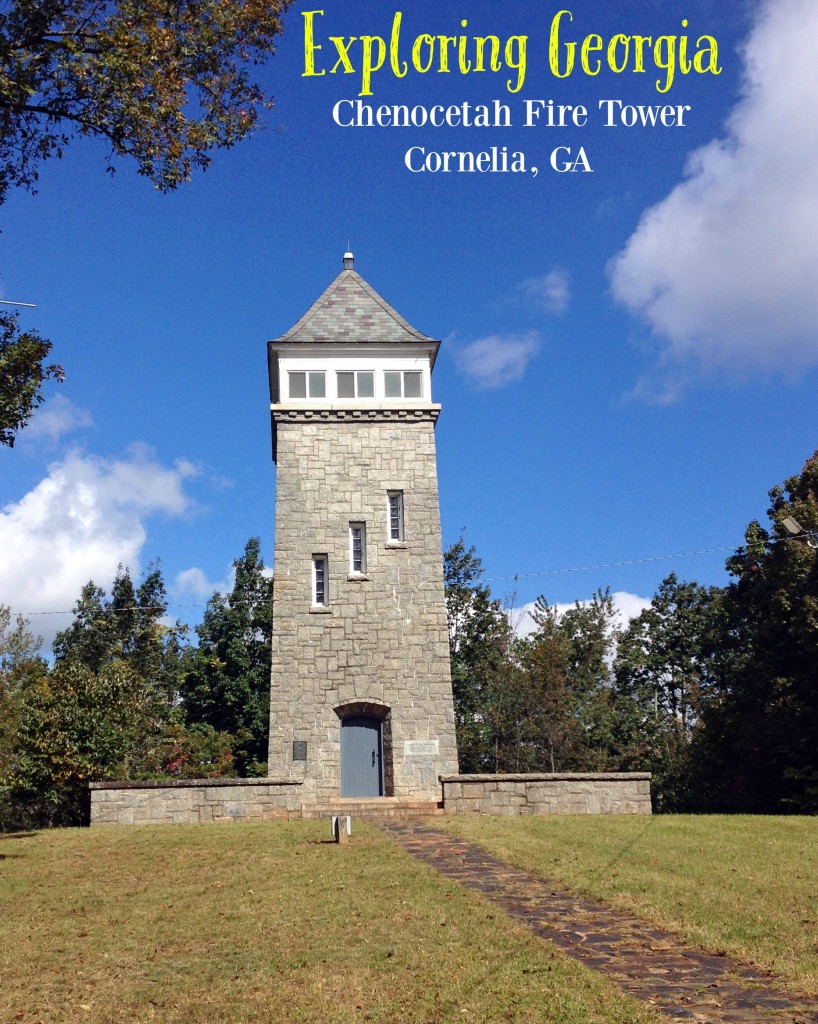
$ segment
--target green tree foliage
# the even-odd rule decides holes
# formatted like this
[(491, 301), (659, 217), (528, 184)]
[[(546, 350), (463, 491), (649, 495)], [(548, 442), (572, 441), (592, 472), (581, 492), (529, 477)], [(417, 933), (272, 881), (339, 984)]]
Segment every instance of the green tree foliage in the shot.
[(235, 775), (234, 758), (232, 750), (233, 738), (230, 734), (216, 731), (213, 727), (204, 723), (197, 723), (187, 726), (180, 722), (172, 722), (163, 734), (159, 760), (162, 766), (162, 774), (181, 779), (194, 779), (231, 776)]
[[(727, 563), (734, 580), (725, 591), (723, 628), (715, 656), (718, 668), (718, 690), (704, 712), (705, 729), (695, 751), (698, 789), (705, 810), (818, 813), (818, 559), (814, 538), (818, 532), (818, 451), (806, 463), (801, 474), (770, 490), (769, 531), (754, 521), (747, 528), (744, 544)], [(782, 524), (792, 516), (808, 534), (794, 540)]]
[(515, 716), (517, 727), (515, 771), (602, 771), (613, 766), (613, 715), (610, 662), (615, 636), (615, 613), (609, 591), (598, 591), (590, 602), (577, 604), (561, 614), (541, 597), (533, 613), (538, 629), (527, 640), (522, 654), (523, 686)]
[(461, 536), (444, 554), (444, 580), (448, 620), (453, 692), (460, 770), (464, 772), (495, 772), (502, 761), (504, 745), (503, 737), (517, 669), (513, 661), (513, 635), (509, 622), (498, 601), (492, 599), (489, 588), (479, 582), (484, 571), (473, 546), (467, 549)]
[(137, 778), (146, 774), (146, 745), (161, 734), (162, 722), (140, 679), (125, 662), (109, 662), (96, 672), (76, 661), (59, 664), (48, 676), (35, 680), (25, 689), (23, 713), (18, 734), (18, 759), (13, 788), (15, 800), (32, 823), (50, 825), (75, 825), (85, 821), (87, 813), (87, 784), (92, 780)]
[(107, 3), (78, 0), (12, 0), (0, 9), (0, 203), (11, 186), (35, 186), (40, 163), (49, 156), (61, 155), (71, 136), (93, 136), (105, 140), (112, 156), (132, 156), (140, 172), (162, 190), (172, 189), (189, 178), (194, 167), (207, 167), (214, 149), (230, 147), (253, 131), (268, 100), (251, 76), (252, 67), (266, 62), (282, 29), (281, 17), (292, 0), (113, 0)]
[(12, 627), (10, 608), (0, 604), (0, 787), (9, 779), (13, 767), (16, 741), (16, 732), (22, 710), (22, 694), (27, 682), (44, 674), (46, 670), (46, 664), (39, 654), (42, 643), (41, 638), (35, 637), (29, 630), (27, 621), (19, 616)]
[(182, 688), (182, 697), (188, 722), (207, 724), (217, 731), (232, 734), (236, 771), (241, 775), (259, 775), (265, 773), (268, 741), (272, 613), (272, 580), (265, 574), (259, 539), (253, 538), (248, 541), (242, 556), (233, 563), (235, 578), (231, 593), (227, 596), (217, 593), (210, 599), (201, 625), (197, 627), (199, 646), (190, 652)]
[(199, 630), (200, 647), (185, 648), (181, 629), (162, 622), (168, 603), (160, 569), (152, 566), (137, 585), (126, 568), (119, 568), (109, 596), (91, 581), (83, 589), (71, 625), (58, 634), (54, 644), (55, 666), (49, 673), (22, 621), (11, 631), (8, 614), (0, 614), (0, 746), (0, 826), (80, 824), (86, 816), (88, 782), (107, 779), (192, 778), (263, 772), (266, 749), (271, 637), (271, 581), (265, 575), (257, 540), (249, 541), (242, 558), (235, 562), (235, 585), (227, 598), (214, 594)]
[(50, 379), (63, 381), (65, 371), (59, 365), (44, 363), (52, 347), (50, 342), (40, 337), (35, 331), (20, 332), (17, 313), (0, 312), (0, 445), (13, 446), (18, 431), (26, 425), (35, 409), (40, 405), (43, 399), (42, 389), (44, 382)]
[(19, 748), (19, 728), (24, 714), (24, 693), (47, 675), (47, 665), (39, 653), (43, 641), (31, 633), (28, 622), (19, 615), (13, 625), (10, 609), (0, 604), (0, 831), (22, 823), (12, 793), (17, 771)]
[(600, 770), (615, 767), (614, 716), (610, 664), (615, 634), (614, 609), (609, 592), (600, 592), (587, 604), (579, 604), (563, 613), (539, 599), (534, 615), (538, 629), (525, 641), (516, 636), (506, 613), (481, 581), (482, 567), (474, 548), (466, 548), (462, 537), (444, 553), (444, 576), (448, 614), (455, 713), (461, 771), (470, 772), (502, 772)]
[(179, 668), (182, 642), (182, 627), (170, 627), (161, 621), (167, 609), (167, 595), (160, 568), (151, 566), (139, 585), (135, 586), (127, 569), (119, 568), (111, 589), (111, 599), (106, 598), (105, 592), (91, 581), (86, 584), (74, 609), (74, 621), (67, 629), (57, 634), (53, 647), (57, 662), (69, 661), (82, 664), (93, 672), (99, 672), (105, 665), (121, 661), (143, 680), (151, 692), (171, 706), (177, 701)]
[(622, 767), (652, 771), (654, 804), (665, 811), (685, 809), (689, 799), (686, 789), (690, 750), (694, 729), (700, 725), (704, 704), (714, 685), (714, 667), (711, 653), (718, 636), (720, 617), (720, 592), (715, 588), (707, 589), (695, 583), (680, 582), (672, 572), (662, 582), (649, 607), (629, 622), (618, 641), (615, 663), (616, 689), (616, 728)]
[(126, 569), (119, 568), (109, 597), (91, 581), (83, 588), (71, 626), (57, 635), (54, 645), (55, 665), (51, 672), (34, 673), (18, 691), (19, 711), (15, 731), (15, 760), (8, 784), (11, 799), (23, 820), (37, 824), (79, 824), (85, 816), (88, 781), (107, 779), (139, 779), (171, 774), (169, 763), (180, 774), (179, 757), (225, 767), (229, 762), (222, 737), (185, 737), (178, 697), (182, 653), (180, 631), (161, 622), (168, 605), (160, 569), (152, 567), (136, 587)]

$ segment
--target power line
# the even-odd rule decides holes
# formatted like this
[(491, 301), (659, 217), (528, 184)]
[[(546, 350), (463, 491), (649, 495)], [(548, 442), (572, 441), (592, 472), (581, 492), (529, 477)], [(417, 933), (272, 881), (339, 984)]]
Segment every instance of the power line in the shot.
[(684, 558), (735, 550), (735, 545), (661, 555), (604, 563), (591, 564), (583, 566), (562, 568), (504, 576), (488, 577), (483, 579), (482, 582), (495, 582), (547, 576), (568, 573), (572, 573), (650, 563), (660, 561)]
[[(510, 575), (481, 578), (480, 583), (500, 582), (543, 577), (562, 574), (575, 573), (644, 564), (669, 560), (687, 558), (736, 550), (735, 545), (731, 545), (674, 553), (571, 567), (565, 567)], [(163, 606), (130, 606), (117, 609), (105, 609), (116, 613), (133, 612), (184, 610), (207, 607), (209, 601), (182, 604), (176, 603)], [(59, 615), (75, 615), (75, 609), (58, 611), (53, 610), (47, 611), (11, 612), (13, 616), (27, 618), (34, 616)], [(239, 606), (239, 602), (232, 603), (225, 599), (227, 607), (234, 608)]]

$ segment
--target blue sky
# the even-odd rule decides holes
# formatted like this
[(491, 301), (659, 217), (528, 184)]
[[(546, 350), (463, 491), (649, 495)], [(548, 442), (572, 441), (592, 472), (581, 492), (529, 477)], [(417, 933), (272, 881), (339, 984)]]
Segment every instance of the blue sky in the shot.
[[(272, 565), (275, 483), (270, 444), (265, 342), (287, 330), (337, 274), (348, 243), (363, 277), (417, 328), (444, 341), (432, 384), (443, 409), (437, 432), (443, 538), (475, 544), (495, 594), (523, 605), (541, 595), (558, 604), (588, 598), (598, 586), (647, 600), (668, 571), (708, 584), (725, 582), (723, 563), (751, 518), (765, 518), (767, 489), (798, 470), (818, 445), (818, 197), (818, 11), (810, 0), (622, 0), (577, 0), (562, 40), (642, 34), (712, 35), (718, 40), (721, 74), (679, 74), (665, 95), (654, 87), (662, 72), (553, 76), (548, 65), (548, 32), (560, 4), (479, 0), (442, 3), (328, 2), (291, 8), (277, 54), (259, 78), (277, 99), (265, 128), (172, 195), (158, 195), (126, 160), (107, 176), (104, 147), (83, 139), (43, 168), (37, 195), (14, 193), (0, 210), (0, 297), (38, 304), (22, 321), (51, 339), (67, 374), (12, 451), (0, 452), (0, 601), (25, 614), (49, 638), (71, 609), (85, 580), (108, 586), (120, 562), (137, 574), (160, 559), (175, 615), (195, 623), (249, 536), (260, 536), (265, 559)], [(374, 75), (372, 104), (509, 104), (511, 127), (341, 128), (331, 118), (336, 101), (358, 98), (359, 74), (304, 77), (304, 11), (317, 10), (316, 31), (329, 70), (330, 36), (388, 35), (397, 9), (406, 41), (422, 33), (527, 36), (526, 78), (518, 94), (506, 90), (508, 74), (393, 74), (386, 68)], [(404, 164), (407, 149), (481, 152), (495, 146), (519, 153), (539, 173), (411, 173)], [(689, 105), (685, 127), (605, 127), (598, 103), (606, 98), (630, 105)], [(524, 102), (538, 98), (589, 109), (583, 127), (523, 126)], [(556, 146), (583, 147), (592, 172), (558, 174), (548, 168)]]

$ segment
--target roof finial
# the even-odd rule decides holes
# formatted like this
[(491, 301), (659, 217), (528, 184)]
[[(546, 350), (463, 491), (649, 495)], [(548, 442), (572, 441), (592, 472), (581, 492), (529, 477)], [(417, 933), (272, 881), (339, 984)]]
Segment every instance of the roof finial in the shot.
[(343, 257), (343, 265), (345, 270), (349, 270), (353, 269), (354, 261), (354, 257), (352, 252), (348, 248)]

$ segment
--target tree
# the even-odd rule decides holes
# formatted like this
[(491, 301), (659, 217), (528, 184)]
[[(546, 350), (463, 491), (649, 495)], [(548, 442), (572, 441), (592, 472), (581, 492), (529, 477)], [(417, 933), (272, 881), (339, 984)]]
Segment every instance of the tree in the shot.
[(17, 811), (11, 792), (16, 774), (19, 749), (19, 730), (24, 718), (24, 694), (27, 688), (47, 675), (47, 666), (39, 653), (43, 640), (33, 635), (26, 620), (18, 616), (13, 626), (9, 607), (0, 605), (0, 831), (24, 824)]
[(182, 699), (189, 724), (203, 723), (218, 731), (232, 734), (236, 770), (241, 775), (261, 775), (266, 771), (269, 713), (272, 613), (272, 580), (265, 574), (259, 539), (253, 538), (247, 542), (243, 556), (234, 562), (235, 579), (230, 595), (215, 593), (208, 603), (203, 622), (197, 629), (199, 646), (191, 650), (182, 685)]
[(232, 751), (233, 738), (230, 734), (216, 731), (213, 727), (204, 723), (197, 723), (187, 726), (180, 722), (174, 722), (165, 730), (158, 756), (163, 767), (163, 775), (181, 779), (194, 779), (231, 776), (235, 775), (234, 758)]
[(154, 565), (150, 567), (138, 586), (134, 586), (129, 571), (120, 566), (111, 589), (111, 598), (107, 599), (103, 590), (91, 581), (83, 587), (80, 598), (74, 609), (74, 621), (67, 629), (57, 634), (53, 647), (57, 662), (72, 661), (82, 664), (93, 672), (99, 672), (105, 665), (118, 661), (126, 663), (157, 697), (171, 706), (177, 703), (183, 628), (178, 624), (172, 628), (161, 621), (167, 609), (167, 595), (160, 568)]
[(700, 723), (704, 703), (714, 684), (714, 665), (709, 653), (713, 648), (713, 631), (718, 625), (720, 592), (715, 588), (708, 589), (691, 582), (680, 582), (672, 572), (660, 585), (648, 608), (630, 621), (618, 641), (615, 661), (617, 722), (616, 727), (623, 767), (652, 771), (654, 801), (664, 810), (680, 810), (686, 806), (686, 780), (693, 731)]
[(27, 424), (33, 412), (43, 401), (42, 389), (44, 382), (50, 379), (62, 381), (65, 375), (62, 367), (56, 364), (46, 364), (45, 360), (52, 347), (50, 342), (42, 338), (34, 331), (20, 332), (17, 313), (0, 312), (0, 445), (13, 446), (17, 432)]
[(103, 779), (127, 779), (156, 773), (144, 764), (146, 742), (156, 748), (164, 724), (153, 717), (154, 706), (145, 693), (140, 678), (122, 661), (109, 662), (96, 673), (76, 660), (61, 663), (48, 675), (35, 680), (23, 691), (23, 711), (18, 736), (17, 762), (11, 796), (32, 825), (80, 825), (87, 820), (87, 783)]
[(479, 582), (483, 572), (481, 562), (473, 547), (467, 549), (461, 536), (444, 554), (444, 580), (448, 620), (451, 668), (458, 752), (461, 772), (497, 771), (501, 761), (507, 707), (510, 700), (513, 677), (516, 670), (512, 656), (514, 639), (510, 624), (498, 601), (492, 599), (489, 588)]
[[(55, 825), (79, 824), (87, 819), (87, 783), (98, 780), (208, 777), (233, 773), (233, 737), (205, 723), (186, 724), (180, 698), (180, 681), (186, 660), (181, 629), (161, 622), (168, 606), (161, 571), (154, 565), (135, 586), (127, 569), (119, 568), (109, 596), (91, 581), (85, 586), (75, 608), (75, 621), (54, 640), (55, 664), (50, 673), (42, 661), (40, 672), (29, 671), (15, 691), (16, 717), (12, 743), (0, 747), (0, 764), (7, 746), (11, 751), (4, 777), (0, 777), (0, 824)], [(14, 650), (24, 648), (20, 622)], [(0, 615), (0, 673), (4, 666)], [(0, 712), (4, 690), (0, 685)]]
[(611, 767), (613, 756), (613, 715), (610, 662), (615, 636), (614, 607), (609, 591), (598, 591), (589, 602), (576, 604), (563, 613), (540, 597), (533, 614), (539, 628), (527, 640), (522, 660), (525, 690), (521, 695), (517, 715), (519, 723), (519, 771), (601, 771)]
[(271, 103), (251, 77), (250, 69), (269, 60), (290, 0), (117, 0), (107, 3), (81, 0), (11, 0), (0, 14), (0, 203), (10, 186), (35, 187), (40, 163), (51, 155), (60, 156), (73, 135), (101, 137), (110, 146), (110, 157), (132, 156), (140, 172), (164, 192), (189, 179), (193, 167), (207, 167), (212, 150), (231, 146), (255, 130), (261, 110)]
[[(754, 521), (746, 528), (745, 543), (726, 564), (735, 580), (725, 590), (723, 627), (715, 657), (718, 670), (718, 689), (703, 713), (705, 729), (695, 751), (697, 780), (705, 810), (815, 813), (818, 809), (818, 694), (818, 551), (808, 542), (818, 534), (818, 451), (806, 463), (801, 473), (769, 491), (769, 531)], [(783, 524), (791, 516), (806, 532), (794, 540)]]
[(43, 640), (29, 632), (29, 622), (19, 615), (12, 628), (10, 608), (0, 604), (0, 787), (9, 776), (13, 761), (16, 731), (21, 715), (22, 691), (28, 680), (35, 676), (42, 676), (46, 670), (46, 663), (39, 654)]

